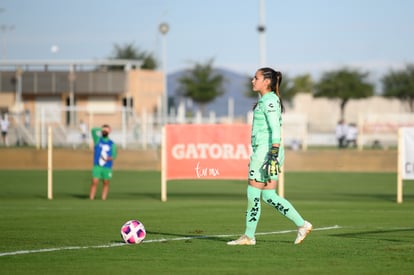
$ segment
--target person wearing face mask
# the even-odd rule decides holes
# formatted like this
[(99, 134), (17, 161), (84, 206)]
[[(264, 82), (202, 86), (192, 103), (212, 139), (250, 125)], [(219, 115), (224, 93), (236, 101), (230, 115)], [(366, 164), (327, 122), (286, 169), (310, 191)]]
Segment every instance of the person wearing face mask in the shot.
[[(102, 194), (101, 196), (102, 200), (106, 200), (108, 195), (109, 187), (110, 180), (112, 179), (112, 170), (113, 162), (117, 155), (117, 150), (116, 145), (109, 137), (111, 130), (109, 125), (106, 124), (101, 127), (96, 127), (91, 130), (92, 135), (94, 143), (94, 156), (93, 160), (92, 181), (90, 189), (90, 194), (89, 196), (90, 200), (94, 200), (98, 184), (102, 179), (103, 185)], [(101, 136), (99, 136), (99, 132), (101, 132)]]

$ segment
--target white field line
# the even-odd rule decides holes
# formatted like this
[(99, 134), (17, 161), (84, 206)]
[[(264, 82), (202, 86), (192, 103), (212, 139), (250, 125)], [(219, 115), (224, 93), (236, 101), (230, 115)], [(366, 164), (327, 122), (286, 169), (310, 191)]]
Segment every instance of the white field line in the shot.
[[(107, 245), (85, 246), (72, 246), (66, 247), (50, 248), (31, 250), (23, 250), (7, 252), (0, 253), (0, 257), (6, 256), (10, 256), (26, 254), (32, 254), (37, 253), (58, 251), (67, 250), (95, 249), (100, 248), (107, 248), (123, 246), (129, 244), (123, 243), (112, 243)], [(196, 239), (222, 238), (238, 236), (240, 234), (231, 234), (227, 235), (222, 235), (200, 236), (195, 236), (172, 238), (155, 239), (149, 240), (144, 240), (143, 243), (155, 243), (171, 241), (176, 241)], [(263, 235), (284, 234), (298, 231), (296, 230), (285, 230), (283, 231), (266, 232), (260, 233), (256, 233), (256, 235)], [(336, 225), (334, 226), (318, 228), (314, 228), (313, 231), (319, 231), (337, 229), (342, 227)]]

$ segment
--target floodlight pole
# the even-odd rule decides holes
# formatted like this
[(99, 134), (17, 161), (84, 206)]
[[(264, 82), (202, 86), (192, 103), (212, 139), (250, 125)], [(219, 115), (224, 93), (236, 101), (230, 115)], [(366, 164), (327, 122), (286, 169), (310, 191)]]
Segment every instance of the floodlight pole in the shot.
[[(266, 29), (265, 22), (265, 0), (259, 0), (259, 24), (257, 28), (257, 29), (259, 33), (259, 58), (260, 66), (261, 68), (265, 67), (267, 62), (266, 59), (266, 38), (265, 33)], [(278, 177), (278, 192), (279, 196), (284, 197), (285, 190), (284, 185), (284, 173), (280, 173)], [(280, 145), (281, 146), (283, 146), (283, 142), (284, 140), (282, 137), (282, 141)], [(283, 138), (283, 128), (281, 132)]]
[(70, 67), (69, 74), (68, 78), (69, 76), (69, 125), (76, 125), (75, 120), (75, 90), (74, 92), (75, 84), (75, 68), (74, 64), (71, 64)]
[(23, 71), (21, 67), (19, 66), (18, 65), (16, 72), (16, 97), (15, 101), (16, 107), (19, 111), (19, 114), (22, 106), (22, 79)]
[(2, 34), (1, 37), (1, 60), (5, 60), (6, 58), (6, 33), (13, 31), (15, 28), (15, 26), (13, 25), (7, 25), (4, 24), (0, 25), (0, 30)]
[(166, 34), (168, 33), (169, 29), (169, 25), (166, 23), (161, 23), (159, 26), (159, 30), (162, 35), (162, 65), (164, 77), (163, 93), (162, 102), (162, 110), (163, 124), (167, 124), (168, 122), (168, 101), (167, 80), (167, 63), (166, 42)]
[(265, 29), (266, 31), (265, 22), (265, 0), (259, 0), (259, 24), (257, 28), (257, 29), (259, 33), (259, 53), (260, 67), (264, 67), (266, 64), (266, 44)]

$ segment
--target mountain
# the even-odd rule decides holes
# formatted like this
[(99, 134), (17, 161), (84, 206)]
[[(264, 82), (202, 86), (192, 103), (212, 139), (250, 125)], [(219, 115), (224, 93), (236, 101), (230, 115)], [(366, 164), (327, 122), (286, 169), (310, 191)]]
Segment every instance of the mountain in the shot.
[[(223, 69), (215, 69), (213, 73), (223, 75), (224, 79), (223, 87), (224, 93), (213, 101), (207, 104), (206, 104), (204, 116), (208, 115), (210, 111), (214, 111), (217, 116), (224, 116), (228, 115), (228, 102), (231, 97), (234, 101), (234, 116), (245, 116), (251, 110), (253, 105), (258, 100), (255, 98), (250, 98), (245, 95), (248, 88), (246, 85), (247, 77), (244, 75), (231, 71)], [(172, 98), (173, 105), (177, 106), (184, 98), (180, 96), (178, 92), (179, 86), (179, 79), (186, 74), (186, 70), (183, 70), (167, 75), (167, 89), (169, 98)], [(187, 110), (192, 110), (194, 113), (198, 108), (198, 104), (193, 104), (193, 106), (186, 105)]]

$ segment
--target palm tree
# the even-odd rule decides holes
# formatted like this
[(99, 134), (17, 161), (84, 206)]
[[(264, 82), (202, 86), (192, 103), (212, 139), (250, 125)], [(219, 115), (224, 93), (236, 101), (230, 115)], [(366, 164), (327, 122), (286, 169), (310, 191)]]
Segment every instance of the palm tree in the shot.
[(200, 106), (201, 112), (204, 113), (205, 105), (224, 93), (222, 85), (225, 78), (221, 75), (215, 74), (213, 68), (213, 59), (209, 59), (205, 64), (195, 63), (194, 68), (188, 70), (185, 75), (178, 80), (180, 84), (179, 88), (178, 93), (185, 97), (190, 98), (196, 103)]
[(382, 93), (384, 97), (396, 98), (408, 105), (410, 112), (414, 112), (414, 64), (408, 64), (405, 69), (395, 71), (391, 71), (382, 78), (383, 89)]
[(356, 99), (369, 97), (373, 95), (374, 88), (373, 85), (365, 80), (369, 77), (369, 73), (362, 73), (357, 70), (350, 70), (345, 68), (335, 71), (328, 72), (323, 75), (320, 81), (316, 84), (315, 88), (314, 97), (320, 97), (335, 98), (340, 100), (340, 111), (341, 109), (340, 118), (344, 119), (345, 107), (350, 99)]
[[(142, 61), (141, 69), (155, 70), (158, 66), (158, 62), (153, 56), (153, 54), (145, 51), (142, 51), (132, 43), (127, 43), (123, 45), (115, 44), (114, 47), (113, 53), (110, 59), (119, 59), (138, 60)], [(123, 70), (125, 67), (117, 65), (119, 66), (108, 66), (107, 69), (110, 70)]]

